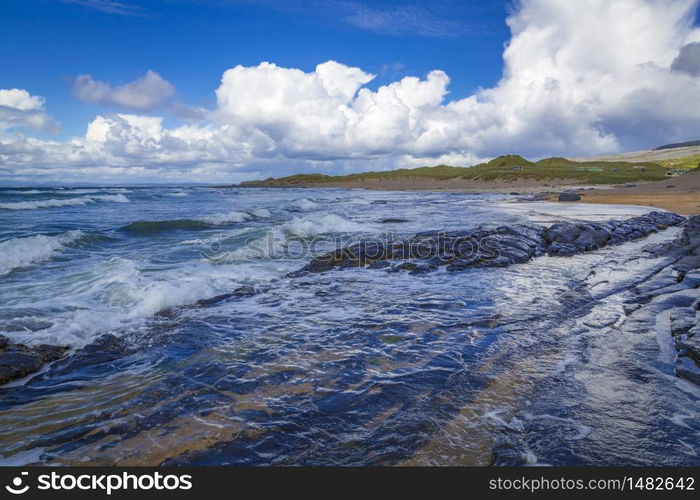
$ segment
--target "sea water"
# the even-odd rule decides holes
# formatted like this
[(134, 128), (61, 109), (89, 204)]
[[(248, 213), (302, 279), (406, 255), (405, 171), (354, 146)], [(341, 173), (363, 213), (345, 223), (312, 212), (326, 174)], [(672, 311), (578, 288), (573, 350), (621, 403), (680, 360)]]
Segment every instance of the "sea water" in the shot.
[[(0, 190), (0, 333), (17, 343), (70, 345), (68, 357), (27, 378), (0, 388), (0, 463), (151, 465), (156, 464), (444, 464), (461, 465), (510, 464), (700, 464), (700, 431), (697, 387), (673, 375), (672, 340), (663, 327), (668, 315), (662, 310), (628, 320), (624, 305), (649, 276), (666, 271), (668, 260), (644, 253), (644, 246), (674, 239), (679, 229), (669, 229), (646, 239), (574, 257), (544, 257), (506, 268), (476, 268), (454, 274), (442, 270), (421, 276), (383, 270), (349, 269), (296, 278), (286, 277), (309, 261), (313, 251), (324, 252), (343, 242), (366, 237), (398, 238), (429, 230), (458, 230), (523, 223), (550, 224), (560, 220), (601, 220), (632, 217), (651, 210), (641, 207), (526, 202), (518, 196), (448, 193), (315, 189), (238, 189), (181, 187), (38, 188)], [(201, 301), (242, 288), (255, 291), (203, 306)]]

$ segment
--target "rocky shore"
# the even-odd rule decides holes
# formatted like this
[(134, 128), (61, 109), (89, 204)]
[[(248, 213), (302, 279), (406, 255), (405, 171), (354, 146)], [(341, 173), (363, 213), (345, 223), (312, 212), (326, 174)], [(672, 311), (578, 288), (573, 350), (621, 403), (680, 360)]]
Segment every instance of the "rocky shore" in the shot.
[(669, 227), (682, 225), (684, 231), (673, 242), (648, 250), (649, 256), (669, 258), (671, 262), (662, 270), (631, 291), (631, 298), (624, 307), (629, 316), (668, 317), (670, 327), (662, 335), (672, 336), (676, 354), (675, 372), (679, 376), (700, 386), (700, 215), (689, 218), (666, 212), (652, 212), (641, 216), (619, 221), (613, 220), (601, 223), (583, 223), (561, 222), (548, 227), (529, 225), (504, 226), (491, 230), (480, 230), (465, 232), (426, 232), (397, 242), (362, 241), (318, 257), (298, 271), (291, 273), (289, 277), (298, 277), (310, 274), (349, 268), (383, 269), (389, 272), (406, 271), (414, 275), (434, 271), (441, 267), (453, 272), (475, 267), (501, 267), (524, 262), (539, 256), (569, 256), (639, 239)]
[(407, 271), (417, 274), (433, 271), (443, 266), (449, 271), (458, 271), (477, 266), (484, 267), (503, 267), (517, 263), (522, 263), (540, 255), (567, 256), (639, 239), (666, 228), (682, 224), (686, 220), (682, 216), (667, 212), (653, 212), (621, 221), (613, 220), (601, 223), (583, 223), (561, 222), (548, 227), (533, 225), (516, 225), (470, 231), (426, 232), (398, 241), (364, 240), (315, 258), (308, 264), (296, 272), (290, 273), (291, 277), (349, 267), (367, 267), (371, 269), (387, 269), (391, 271)]
[[(517, 225), (467, 231), (425, 232), (397, 241), (363, 240), (318, 257), (302, 268), (287, 275), (294, 278), (310, 274), (357, 267), (388, 272), (406, 272), (416, 275), (435, 271), (442, 267), (451, 273), (478, 267), (502, 267), (525, 262), (540, 256), (570, 256), (636, 240), (672, 226), (683, 226), (681, 236), (669, 244), (653, 249), (654, 255), (671, 259), (668, 269), (673, 278), (661, 273), (648, 279), (634, 294), (627, 307), (630, 313), (645, 307), (655, 314), (668, 312), (668, 306), (655, 311), (651, 305), (659, 297), (670, 303), (670, 330), (677, 353), (676, 374), (700, 385), (700, 341), (698, 321), (700, 314), (700, 215), (688, 219), (670, 212), (651, 212), (644, 215), (627, 219), (602, 222), (560, 222), (548, 227), (533, 225)], [(69, 348), (63, 346), (47, 345), (29, 346), (12, 342), (0, 335), (0, 385), (40, 371), (46, 364), (64, 358)], [(230, 293), (199, 301), (191, 307), (210, 307), (224, 301), (257, 294), (252, 287), (242, 287)], [(159, 314), (174, 313), (167, 310)]]

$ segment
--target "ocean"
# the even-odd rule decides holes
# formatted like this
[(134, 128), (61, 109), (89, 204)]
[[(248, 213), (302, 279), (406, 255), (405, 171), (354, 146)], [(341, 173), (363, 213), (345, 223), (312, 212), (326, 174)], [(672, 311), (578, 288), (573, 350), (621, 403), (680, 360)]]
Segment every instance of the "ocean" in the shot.
[[(0, 389), (0, 464), (191, 465), (490, 465), (700, 465), (700, 425), (697, 386), (675, 376), (673, 340), (667, 333), (671, 300), (630, 316), (628, 301), (648, 279), (668, 269), (668, 259), (644, 252), (646, 247), (673, 240), (681, 230), (673, 227), (638, 241), (570, 257), (539, 257), (520, 265), (418, 275), (387, 270), (346, 269), (293, 278), (286, 275), (304, 266), (313, 256), (361, 238), (399, 238), (430, 230), (458, 230), (528, 223), (548, 225), (558, 221), (623, 219), (651, 211), (644, 207), (568, 204), (530, 201), (518, 195), (316, 189), (250, 189), (179, 187), (0, 188), (0, 334), (28, 346), (45, 343), (71, 347), (67, 357)], [(209, 300), (236, 291), (222, 300)]]

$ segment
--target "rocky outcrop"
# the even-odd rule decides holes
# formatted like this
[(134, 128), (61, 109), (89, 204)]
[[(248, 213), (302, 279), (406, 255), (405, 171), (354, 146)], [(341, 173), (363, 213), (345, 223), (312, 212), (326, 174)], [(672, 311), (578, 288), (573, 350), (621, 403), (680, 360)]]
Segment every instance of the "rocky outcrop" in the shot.
[(581, 196), (579, 194), (571, 192), (565, 192), (558, 195), (558, 201), (563, 202), (572, 202), (581, 200)]
[(674, 345), (677, 351), (676, 364), (676, 374), (681, 377), (700, 385), (700, 216), (694, 216), (685, 224), (682, 236), (669, 251), (678, 253), (679, 257), (673, 267), (676, 273), (677, 286), (697, 290), (696, 299), (689, 307), (677, 307), (671, 311), (670, 317), (671, 333), (674, 338)]
[(68, 348), (64, 347), (44, 344), (32, 347), (21, 344), (11, 343), (8, 338), (0, 335), (0, 384), (4, 384), (13, 380), (24, 377), (41, 369), (43, 365), (49, 362), (58, 360), (64, 356)]
[(535, 225), (522, 225), (504, 226), (493, 229), (479, 229), (470, 231), (426, 232), (398, 241), (364, 240), (315, 258), (300, 270), (290, 273), (290, 277), (352, 267), (366, 267), (372, 269), (388, 269), (392, 271), (408, 271), (414, 274), (426, 273), (443, 266), (449, 271), (458, 271), (477, 266), (486, 267), (502, 267), (517, 263), (521, 263), (545, 254), (552, 256), (566, 256), (589, 251), (641, 238), (668, 227), (681, 224), (685, 218), (676, 214), (665, 212), (653, 212), (621, 221), (613, 220), (602, 223), (583, 223), (561, 222), (548, 228)]

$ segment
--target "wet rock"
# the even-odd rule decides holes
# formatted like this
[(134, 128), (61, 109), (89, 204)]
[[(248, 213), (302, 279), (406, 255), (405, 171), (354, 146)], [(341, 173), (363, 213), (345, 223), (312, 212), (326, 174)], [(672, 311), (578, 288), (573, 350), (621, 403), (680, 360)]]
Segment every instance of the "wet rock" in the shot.
[(41, 356), (44, 362), (48, 362), (55, 361), (64, 357), (69, 347), (62, 346), (58, 346), (45, 344), (42, 344), (35, 347), (34, 351)]
[(196, 307), (210, 307), (218, 304), (232, 298), (248, 297), (257, 294), (256, 290), (250, 286), (242, 286), (229, 293), (221, 294), (211, 298), (199, 300), (195, 304)]
[(569, 256), (573, 255), (577, 252), (576, 247), (572, 244), (559, 243), (555, 242), (548, 246), (548, 255), (553, 256)]
[(379, 261), (373, 262), (367, 267), (370, 269), (383, 269), (391, 266), (390, 262), (386, 260), (383, 260)]
[(402, 218), (385, 218), (378, 221), (383, 224), (392, 223), (403, 223), (410, 222), (406, 219)]
[(0, 352), (0, 384), (4, 384), (11, 381), (24, 377), (41, 369), (44, 364), (62, 358), (68, 349), (67, 347), (50, 345), (44, 344), (34, 347), (27, 346), (22, 344), (13, 344), (4, 335), (1, 342), (2, 348)]
[(552, 243), (567, 244), (573, 244), (576, 239), (580, 234), (581, 230), (578, 225), (570, 222), (561, 222), (555, 224), (549, 228), (547, 233), (548, 241)]
[(693, 308), (676, 308), (671, 313), (671, 334), (675, 336), (688, 333), (690, 329), (694, 327), (698, 322), (696, 312)]
[(404, 262), (402, 263), (397, 265), (392, 268), (392, 270), (397, 270), (395, 271), (404, 270), (413, 271), (417, 269), (419, 265), (413, 262)]
[(2, 335), (0, 335), (0, 349), (4, 349), (8, 344), (9, 343), (9, 339), (6, 337)]
[[(419, 274), (443, 267), (452, 272), (459, 271), (475, 266), (484, 267), (501, 267), (526, 262), (533, 258), (546, 254), (553, 256), (568, 256), (626, 242), (643, 237), (670, 226), (681, 224), (686, 218), (667, 212), (652, 212), (644, 215), (621, 221), (612, 220), (604, 223), (584, 223), (560, 222), (548, 228), (535, 225), (502, 226), (495, 229), (479, 229), (467, 231), (426, 231), (409, 238), (385, 244), (375, 241), (361, 241), (318, 257), (302, 268), (288, 275), (293, 277), (351, 267), (366, 267), (372, 269), (388, 267), (396, 261), (391, 270), (406, 270)], [(412, 264), (403, 264), (412, 260)]]
[(12, 380), (23, 377), (31, 373), (39, 370), (44, 364), (42, 356), (24, 345), (15, 345), (6, 348), (0, 355), (0, 383), (4, 384)]
[[(682, 304), (686, 307), (677, 307), (671, 310), (670, 314), (671, 324), (671, 333), (674, 337), (674, 345), (677, 351), (675, 374), (700, 386), (700, 314), (698, 310), (700, 306), (700, 300), (693, 300), (693, 302)], [(694, 216), (686, 222), (681, 236), (675, 243), (675, 248), (669, 249), (669, 254), (675, 254), (679, 257), (674, 266), (676, 274), (676, 286), (681, 290), (696, 289), (700, 284), (700, 279), (694, 278), (699, 274), (700, 266), (700, 216)]]
[(435, 270), (436, 266), (429, 265), (427, 264), (422, 264), (424, 265), (419, 265), (413, 269), (410, 273), (412, 275), (417, 275), (426, 274)]
[(566, 192), (568, 193), (563, 193), (559, 194), (558, 199), (558, 201), (563, 202), (572, 202), (581, 200), (581, 196), (576, 193), (570, 193)]

